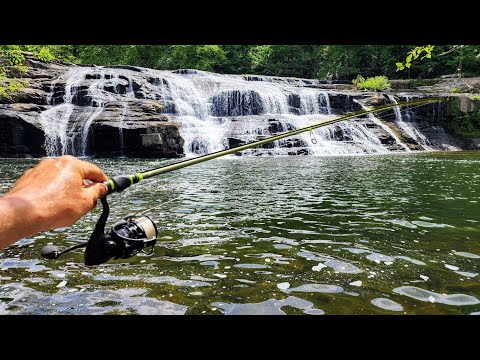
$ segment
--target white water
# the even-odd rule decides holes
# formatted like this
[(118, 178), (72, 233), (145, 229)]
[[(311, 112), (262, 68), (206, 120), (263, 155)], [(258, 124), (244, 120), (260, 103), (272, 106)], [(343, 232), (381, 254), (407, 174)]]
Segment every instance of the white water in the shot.
[[(50, 86), (50, 92), (46, 101), (54, 106), (40, 113), (40, 122), (45, 134), (45, 149), (48, 156), (56, 156), (64, 154), (70, 154), (84, 156), (88, 145), (88, 135), (90, 126), (95, 119), (102, 113), (107, 102), (112, 99), (106, 92), (102, 91), (106, 77), (106, 73), (113, 77), (112, 71), (101, 68), (96, 69), (88, 68), (72, 68), (64, 74)], [(98, 73), (100, 78), (96, 80), (89, 80), (86, 91), (86, 96), (92, 98), (92, 106), (87, 106), (75, 113), (76, 107), (73, 102), (78, 93), (79, 86), (85, 86), (87, 74), (93, 73)], [(65, 92), (62, 103), (58, 105), (53, 105), (54, 90), (55, 84), (63, 80), (65, 83)]]
[[(338, 94), (307, 86), (308, 82), (301, 79), (280, 79), (260, 76), (222, 75), (199, 71), (188, 71), (178, 72), (143, 69), (139, 72), (120, 68), (80, 67), (72, 68), (51, 85), (48, 100), (52, 106), (40, 114), (40, 122), (46, 134), (45, 146), (48, 156), (66, 154), (87, 155), (90, 126), (100, 116), (109, 102), (123, 103), (118, 119), (120, 147), (123, 152), (124, 121), (129, 118), (129, 102), (135, 100), (137, 96), (133, 87), (134, 80), (143, 97), (165, 103), (165, 113), (171, 120), (179, 124), (180, 132), (185, 141), (184, 150), (188, 157), (224, 149), (229, 146), (229, 138), (242, 142), (251, 142), (283, 131), (306, 126), (332, 117), (331, 97)], [(293, 139), (287, 139), (275, 142), (269, 148), (255, 149), (245, 153), (256, 154), (282, 155), (302, 153), (320, 155), (385, 153), (390, 151), (380, 141), (376, 134), (365, 125), (365, 120), (351, 120), (315, 130), (311, 133), (300, 134)], [(427, 140), (415, 127), (401, 118), (400, 110), (396, 109), (398, 125), (412, 131), (405, 133), (416, 135), (415, 139), (425, 147)], [(380, 120), (371, 115), (367, 120), (379, 126), (407, 151), (411, 150)], [(61, 105), (53, 105), (55, 84), (65, 83), (65, 93)], [(127, 86), (128, 78), (128, 89), (122, 94), (118, 93), (117, 86)], [(79, 106), (80, 95), (90, 99), (83, 103)]]
[[(406, 116), (409, 121), (404, 121), (402, 114), (399, 107), (395, 107), (394, 110), (396, 120), (395, 121), (396, 125), (405, 132), (408, 136), (414, 140), (425, 150), (435, 150), (429, 145), (431, 145), (426, 136), (422, 134), (420, 130), (416, 127), (415, 123), (411, 117), (414, 117), (413, 112), (407, 110)], [(390, 94), (387, 94), (389, 101), (394, 104), (398, 104), (398, 103), (394, 96)], [(406, 98), (408, 102), (409, 100), (408, 95)]]
[[(204, 72), (182, 75), (159, 71), (149, 71), (149, 75), (158, 77), (157, 86), (162, 98), (167, 101), (167, 109), (175, 114), (174, 120), (180, 124), (180, 132), (185, 141), (184, 149), (187, 155), (193, 155), (221, 150), (227, 146), (226, 138), (231, 137), (248, 143), (273, 134), (269, 129), (270, 120), (276, 120), (283, 126), (281, 131), (307, 126), (331, 117), (332, 110), (328, 93), (323, 90), (292, 85), (287, 82), (273, 82), (269, 77), (256, 77), (263, 81), (246, 81), (243, 76), (221, 75)], [(299, 134), (294, 142), (290, 139), (275, 142), (270, 149), (256, 149), (244, 152), (252, 154), (267, 153), (271, 155), (285, 155), (305, 148), (310, 155), (325, 155), (369, 153), (384, 153), (388, 151), (371, 131), (357, 122), (353, 121), (314, 130), (314, 136), (317, 142), (313, 144), (309, 133)], [(298, 96), (298, 116), (290, 110), (289, 99), (293, 96)], [(340, 132), (349, 141), (336, 141)], [(288, 143), (293, 147), (285, 147)]]
[[(367, 114), (368, 120), (369, 119), (384, 130), (386, 132), (394, 139), (396, 143), (403, 147), (406, 152), (411, 152), (411, 149), (404, 143), (401, 140), (395, 133), (393, 130), (386, 125), (372, 113), (368, 113), (370, 114)], [(365, 106), (359, 102), (356, 102), (361, 105), (364, 110), (368, 110), (368, 107)]]

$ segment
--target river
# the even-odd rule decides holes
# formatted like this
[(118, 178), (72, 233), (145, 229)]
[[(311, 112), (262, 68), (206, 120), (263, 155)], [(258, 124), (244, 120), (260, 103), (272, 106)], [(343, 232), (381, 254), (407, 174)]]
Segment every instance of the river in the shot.
[[(480, 312), (480, 171), (480, 152), (430, 152), (359, 156), (233, 157), (208, 162), (143, 182), (122, 193), (110, 197), (111, 210), (110, 224), (127, 214), (168, 202), (149, 214), (157, 223), (161, 235), (152, 256), (142, 255), (93, 267), (84, 267), (82, 249), (53, 261), (42, 259), (38, 253), (47, 242), (66, 247), (87, 240), (100, 212), (99, 208), (71, 227), (52, 230), (18, 242), (0, 255), (0, 314), (363, 314), (468, 314)], [(90, 159), (111, 175), (150, 169), (174, 160), (121, 159)], [(15, 178), (37, 160), (2, 159), (0, 163), (0, 193), (8, 191)]]

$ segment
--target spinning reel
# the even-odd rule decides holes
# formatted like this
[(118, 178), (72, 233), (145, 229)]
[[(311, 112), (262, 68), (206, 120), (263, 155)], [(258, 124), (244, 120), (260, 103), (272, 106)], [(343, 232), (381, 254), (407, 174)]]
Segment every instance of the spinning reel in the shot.
[(136, 218), (135, 215), (128, 215), (122, 219), (113, 224), (109, 232), (105, 232), (105, 227), (109, 214), (109, 206), (106, 197), (102, 197), (101, 201), (103, 208), (102, 213), (88, 242), (81, 244), (62, 250), (55, 246), (51, 245), (45, 246), (41, 251), (42, 257), (49, 259), (56, 259), (61, 255), (76, 249), (86, 247), (84, 255), (84, 261), (85, 265), (98, 265), (106, 262), (111, 259), (128, 258), (133, 256), (140, 252), (145, 252), (144, 249), (150, 247), (152, 253), (157, 240), (158, 232), (156, 225), (148, 216), (143, 216)]

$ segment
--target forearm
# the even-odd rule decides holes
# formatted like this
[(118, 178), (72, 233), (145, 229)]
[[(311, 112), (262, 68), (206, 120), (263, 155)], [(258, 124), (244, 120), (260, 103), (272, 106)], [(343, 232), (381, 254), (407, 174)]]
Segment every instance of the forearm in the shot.
[(41, 215), (38, 215), (31, 203), (18, 197), (8, 195), (0, 199), (0, 220), (3, 224), (0, 228), (0, 252), (6, 247), (23, 238), (39, 232), (45, 230), (42, 226), (42, 222)]

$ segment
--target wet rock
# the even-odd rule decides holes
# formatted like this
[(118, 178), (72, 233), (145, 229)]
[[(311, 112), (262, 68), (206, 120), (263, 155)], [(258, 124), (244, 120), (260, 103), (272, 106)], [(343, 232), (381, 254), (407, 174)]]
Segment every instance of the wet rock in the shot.
[(235, 116), (256, 115), (260, 115), (263, 111), (263, 105), (260, 96), (257, 92), (250, 90), (232, 90), (230, 91), (223, 91), (213, 96), (210, 100), (212, 107), (211, 111), (213, 116)]
[(144, 122), (130, 123), (121, 129), (117, 127), (115, 123), (105, 122), (96, 122), (91, 125), (91, 143), (89, 151), (100, 156), (120, 156), (118, 155), (141, 157), (178, 157), (183, 156), (183, 147), (184, 141), (179, 134), (178, 127), (170, 122), (153, 121), (149, 122)]
[[(44, 136), (43, 131), (39, 129), (32, 123), (25, 121), (22, 113), (18, 111), (21, 106), (14, 106), (17, 110), (6, 110), (0, 111), (0, 156), (7, 157), (28, 157), (32, 155), (37, 156), (45, 156), (45, 151), (43, 148)], [(13, 104), (17, 105), (21, 104)]]
[(179, 70), (175, 70), (174, 73), (183, 74), (185, 75), (190, 74), (197, 74), (198, 72), (197, 70), (193, 69), (177, 69)]
[(16, 102), (19, 103), (28, 103), (33, 104), (46, 105), (47, 103), (47, 94), (44, 90), (31, 88), (26, 87), (28, 88), (23, 89), (21, 93), (20, 94), (16, 96)]
[(228, 137), (227, 140), (229, 148), (237, 147), (245, 144), (245, 142), (239, 139), (235, 138)]
[(297, 94), (291, 94), (289, 95), (288, 96), (288, 105), (294, 108), (300, 109), (300, 96)]
[(348, 133), (343, 130), (341, 126), (335, 126), (333, 134), (334, 134), (334, 139), (337, 141), (351, 141), (353, 140), (352, 136)]

